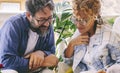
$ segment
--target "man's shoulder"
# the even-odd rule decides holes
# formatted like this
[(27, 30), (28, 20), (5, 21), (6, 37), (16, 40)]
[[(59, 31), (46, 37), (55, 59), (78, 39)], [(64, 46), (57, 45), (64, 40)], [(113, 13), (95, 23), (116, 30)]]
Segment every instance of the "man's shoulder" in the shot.
[(15, 22), (17, 22), (15, 21), (20, 22), (21, 19), (22, 21), (25, 17), (25, 14), (23, 13), (19, 14), (17, 14), (10, 17), (7, 21)]
[(7, 30), (11, 31), (12, 30), (17, 31), (15, 30), (22, 32), (27, 31), (29, 28), (29, 23), (27, 19), (26, 20), (26, 16), (24, 12), (23, 14), (19, 14), (12, 16), (6, 20), (1, 28), (1, 30)]
[(25, 13), (20, 13), (22, 14), (17, 14), (12, 16), (8, 19), (6, 21), (4, 24), (6, 26), (8, 26), (9, 23), (9, 26), (16, 27), (24, 29), (25, 27), (25, 29), (28, 28), (28, 24), (29, 24), (27, 19)]

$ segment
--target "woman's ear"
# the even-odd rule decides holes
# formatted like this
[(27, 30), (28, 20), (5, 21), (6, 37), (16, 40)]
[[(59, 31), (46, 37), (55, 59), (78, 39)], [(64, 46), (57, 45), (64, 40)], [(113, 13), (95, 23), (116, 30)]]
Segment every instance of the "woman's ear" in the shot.
[(104, 23), (102, 17), (101, 18), (100, 14), (98, 14), (96, 19), (98, 24), (100, 25)]

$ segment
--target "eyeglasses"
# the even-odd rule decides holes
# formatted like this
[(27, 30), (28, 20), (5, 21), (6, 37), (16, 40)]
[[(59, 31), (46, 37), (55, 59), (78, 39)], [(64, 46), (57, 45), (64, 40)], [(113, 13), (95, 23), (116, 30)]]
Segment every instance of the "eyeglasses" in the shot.
[(88, 21), (89, 23), (90, 18), (88, 19), (78, 19), (74, 17), (76, 16), (72, 16), (71, 19), (71, 20), (76, 26), (76, 24), (85, 25), (83, 26), (87, 25)]
[(46, 23), (47, 21), (51, 24), (54, 19), (53, 16), (51, 16), (46, 19), (39, 20), (34, 17), (34, 19), (39, 23), (37, 24), (42, 25)]

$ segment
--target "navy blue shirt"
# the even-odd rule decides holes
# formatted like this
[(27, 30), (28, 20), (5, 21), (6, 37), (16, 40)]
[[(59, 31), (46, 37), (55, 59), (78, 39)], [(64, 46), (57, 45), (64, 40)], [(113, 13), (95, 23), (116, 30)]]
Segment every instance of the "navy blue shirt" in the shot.
[[(4, 68), (2, 69), (12, 69), (18, 71), (20, 73), (27, 73), (27, 72), (29, 69), (29, 59), (25, 59), (24, 56), (25, 51), (26, 51), (28, 39), (29, 38), (28, 34), (29, 28), (30, 30), (29, 26), (30, 24), (24, 12), (23, 14), (19, 14), (11, 17), (6, 21), (0, 31), (0, 63), (3, 64)], [(47, 55), (52, 54), (56, 53), (55, 52), (54, 37), (54, 33), (53, 28), (51, 25), (49, 33), (44, 37), (39, 37), (36, 45), (34, 49), (34, 51), (39, 50), (40, 50), (44, 51)]]

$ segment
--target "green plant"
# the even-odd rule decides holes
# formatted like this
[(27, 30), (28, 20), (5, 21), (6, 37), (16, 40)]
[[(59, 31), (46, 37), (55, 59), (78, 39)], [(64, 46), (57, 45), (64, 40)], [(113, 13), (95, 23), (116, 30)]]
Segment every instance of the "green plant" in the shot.
[(110, 25), (113, 25), (115, 18), (111, 18), (107, 20)]
[[(62, 15), (60, 19), (56, 14), (56, 23), (54, 27), (54, 31), (59, 34), (59, 36), (56, 43), (56, 47), (61, 41), (65, 41), (66, 43), (65, 39), (72, 36), (72, 35), (75, 30), (74, 24), (69, 20), (69, 18), (71, 15), (72, 14), (68, 12), (66, 13), (62, 13)], [(67, 46), (67, 43), (66, 44)]]
[[(54, 17), (55, 15), (54, 29), (55, 33), (59, 34), (58, 35), (58, 38), (56, 42), (56, 46), (63, 41), (66, 43), (67, 46), (67, 41), (66, 40), (67, 38), (72, 36), (76, 29), (74, 24), (72, 23), (70, 19), (72, 15), (72, 10), (70, 6), (69, 2), (62, 2), (64, 3), (55, 4), (57, 5), (55, 9), (55, 12)], [(57, 51), (56, 52), (57, 54)]]

